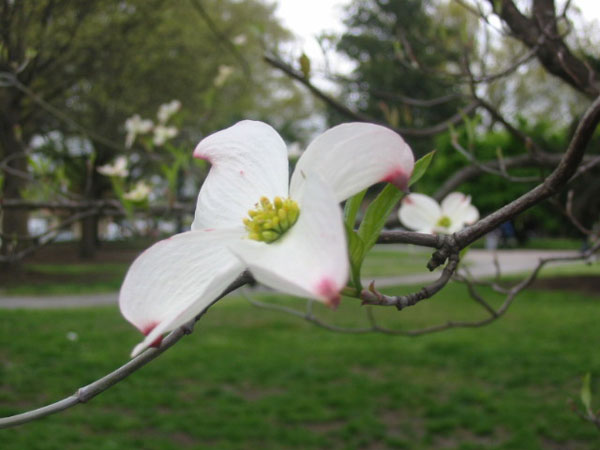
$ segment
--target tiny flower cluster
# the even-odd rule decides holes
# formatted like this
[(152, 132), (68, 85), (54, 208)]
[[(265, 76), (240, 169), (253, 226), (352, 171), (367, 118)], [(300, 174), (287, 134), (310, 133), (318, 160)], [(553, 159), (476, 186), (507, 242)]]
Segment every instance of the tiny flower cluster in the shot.
[(168, 120), (181, 109), (181, 102), (178, 100), (173, 100), (170, 102), (160, 105), (157, 114), (158, 123), (156, 125), (151, 119), (142, 119), (137, 113), (125, 121), (125, 128), (127, 133), (125, 143), (126, 148), (131, 148), (137, 136), (153, 132), (153, 144), (159, 146), (163, 145), (178, 134), (178, 129), (174, 126), (167, 125)]
[(141, 202), (147, 199), (152, 190), (152, 189), (148, 184), (143, 181), (138, 181), (132, 190), (124, 194), (122, 197), (130, 201), (137, 202)]
[(112, 164), (106, 164), (98, 167), (97, 171), (103, 175), (110, 177), (113, 182), (113, 186), (119, 195), (122, 195), (123, 199), (136, 202), (141, 202), (147, 199), (152, 190), (151, 186), (143, 181), (138, 181), (132, 190), (122, 194), (123, 179), (129, 175), (128, 162), (126, 156), (118, 156)]
[(219, 87), (223, 86), (234, 72), (236, 70), (232, 67), (227, 65), (220, 65), (218, 68), (218, 72), (213, 81), (214, 87)]
[(159, 109), (157, 113), (157, 117), (160, 124), (164, 124), (176, 113), (180, 110), (181, 106), (181, 102), (175, 99), (168, 103), (160, 105)]
[(128, 165), (126, 157), (122, 156), (118, 156), (112, 164), (106, 164), (98, 167), (97, 171), (103, 175), (107, 176), (112, 177), (124, 178), (128, 176), (129, 172), (127, 165)]

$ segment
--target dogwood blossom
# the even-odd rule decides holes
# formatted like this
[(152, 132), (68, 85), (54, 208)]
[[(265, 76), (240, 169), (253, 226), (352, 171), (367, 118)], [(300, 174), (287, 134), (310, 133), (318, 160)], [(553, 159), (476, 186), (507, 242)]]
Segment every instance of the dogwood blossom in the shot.
[(233, 67), (225, 65), (220, 65), (218, 68), (218, 72), (213, 81), (214, 87), (220, 87), (224, 85), (229, 78), (234, 72), (235, 70)]
[(316, 299), (334, 307), (339, 302), (341, 290), (349, 278), (347, 247), (340, 202), (380, 181), (390, 182), (402, 189), (406, 187), (414, 166), (414, 157), (409, 147), (398, 134), (384, 127), (362, 123), (343, 124), (328, 130), (311, 143), (298, 161), (288, 185), (288, 165), (286, 144), (274, 129), (262, 122), (243, 121), (203, 139), (194, 150), (194, 156), (209, 161), (212, 166), (198, 196), (196, 211), (191, 230), (157, 243), (139, 256), (129, 269), (120, 292), (119, 302), (122, 315), (147, 336), (133, 351), (133, 356), (161, 340), (162, 335), (191, 320), (215, 300), (244, 270), (248, 269), (257, 281), (288, 294)]
[(160, 124), (154, 127), (153, 143), (158, 146), (162, 145), (168, 140), (174, 137), (178, 134), (178, 129), (173, 126), (165, 126)]
[(301, 145), (299, 142), (292, 142), (288, 147), (288, 157), (291, 159), (295, 159), (299, 158), (302, 154), (302, 150)]
[(131, 201), (140, 202), (146, 199), (149, 195), (152, 190), (150, 186), (143, 181), (138, 181), (132, 190), (124, 194), (123, 193), (123, 198)]
[(165, 124), (176, 112), (180, 110), (181, 106), (181, 102), (175, 99), (168, 103), (160, 105), (157, 114), (158, 119), (160, 124)]
[(111, 176), (124, 178), (128, 176), (129, 172), (127, 168), (128, 163), (127, 158), (123, 156), (118, 156), (115, 160), (113, 164), (106, 164), (102, 166), (97, 167), (97, 171), (103, 175), (107, 176)]
[(468, 225), (475, 223), (479, 217), (479, 212), (471, 203), (471, 197), (458, 192), (453, 192), (444, 198), (440, 204), (432, 198), (426, 195), (415, 193), (404, 197), (398, 212), (399, 218), (402, 224), (408, 228), (422, 233), (445, 234), (451, 234), (456, 232)]
[(125, 128), (127, 133), (126, 137), (125, 146), (126, 148), (130, 148), (133, 144), (137, 135), (142, 134), (148, 133), (152, 129), (154, 125), (151, 119), (142, 119), (137, 113), (135, 115), (127, 119), (125, 123)]
[(247, 36), (244, 34), (240, 34), (233, 38), (232, 41), (235, 45), (240, 46), (241, 46), (247, 43)]

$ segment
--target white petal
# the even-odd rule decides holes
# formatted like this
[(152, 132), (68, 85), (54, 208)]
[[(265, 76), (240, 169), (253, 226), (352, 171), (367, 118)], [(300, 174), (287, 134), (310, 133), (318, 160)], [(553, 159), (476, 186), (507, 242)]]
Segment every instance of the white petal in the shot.
[(468, 205), (470, 206), (464, 211), (462, 219), (464, 224), (469, 225), (470, 225), (476, 222), (479, 218), (479, 212), (477, 208), (472, 205)]
[(201, 141), (193, 152), (195, 157), (207, 160), (213, 165), (200, 191), (198, 198), (195, 219), (192, 225), (192, 230), (208, 228), (228, 228), (240, 225), (247, 212), (263, 195), (272, 200), (275, 196), (288, 197), (288, 172), (287, 149), (285, 143), (274, 129), (265, 123), (253, 121), (242, 121), (231, 127), (211, 135)]
[(452, 215), (455, 211), (464, 209), (465, 205), (470, 205), (470, 197), (462, 193), (458, 192), (454, 192), (447, 195), (442, 201), (440, 205), (442, 209), (443, 214), (448, 216)]
[(317, 299), (334, 306), (339, 302), (339, 292), (347, 283), (349, 271), (346, 240), (341, 210), (329, 186), (316, 175), (312, 174), (307, 179), (298, 202), (300, 206), (300, 214), (297, 222), (281, 239), (270, 244), (254, 241), (248, 239), (232, 245), (232, 249), (248, 266), (254, 277), (263, 284), (290, 294)]
[(244, 232), (241, 228), (236, 230), (193, 231), (179, 234), (159, 242), (148, 249), (137, 258), (129, 269), (120, 291), (119, 302), (121, 311), (125, 318), (146, 334), (145, 340), (134, 349), (134, 355), (139, 353), (161, 337), (165, 333), (174, 329), (192, 319), (214, 300), (244, 269), (243, 265), (228, 249), (228, 245), (242, 236)]
[(385, 127), (366, 123), (348, 123), (331, 128), (314, 140), (300, 158), (291, 179), (290, 192), (292, 197), (296, 197), (308, 173), (315, 172), (332, 187), (337, 201), (342, 201), (370, 186), (381, 181), (388, 181), (396, 185), (401, 189), (405, 189), (414, 167), (414, 157), (410, 148), (398, 134)]
[(471, 197), (458, 192), (454, 192), (445, 197), (441, 204), (442, 214), (446, 216), (450, 219), (452, 224), (450, 233), (458, 231), (463, 228), (464, 225), (473, 223), (478, 219), (479, 214), (476, 208), (471, 205)]
[(431, 233), (442, 215), (441, 209), (438, 203), (430, 197), (422, 194), (414, 193), (403, 198), (399, 211), (399, 218), (404, 227), (424, 233)]

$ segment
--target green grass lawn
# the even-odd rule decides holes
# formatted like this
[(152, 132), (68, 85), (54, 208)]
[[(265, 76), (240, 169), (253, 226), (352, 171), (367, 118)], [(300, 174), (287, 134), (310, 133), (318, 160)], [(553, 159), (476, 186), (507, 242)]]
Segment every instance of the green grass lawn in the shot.
[[(24, 264), (25, 277), (11, 277), (5, 280), (0, 280), (0, 295), (32, 295), (91, 294), (118, 291), (129, 266), (129, 262), (110, 262), (42, 263)], [(398, 251), (398, 246), (385, 246), (381, 245), (374, 248), (366, 257), (361, 271), (363, 279), (409, 275), (426, 272), (426, 264), (431, 255), (432, 251), (422, 248), (407, 246)], [(587, 269), (581, 265), (572, 265), (572, 269), (544, 269), (544, 274), (600, 274), (600, 265), (596, 264)]]
[(363, 263), (361, 273), (364, 278), (375, 277), (398, 276), (425, 272), (427, 262), (431, 256), (432, 251), (416, 247), (407, 247), (407, 249), (402, 251), (391, 249), (386, 249), (385, 246), (378, 246), (369, 252)]
[[(600, 298), (567, 293), (530, 290), (519, 298), (505, 318), (482, 329), (462, 329), (416, 338), (332, 333), (281, 313), (254, 308), (238, 297), (227, 298), (212, 309), (193, 332), (153, 363), (85, 405), (14, 429), (0, 430), (0, 447), (4, 450), (41, 449), (171, 449), (194, 448), (229, 449), (440, 449), (600, 449), (600, 432), (574, 415), (566, 404), (569, 398), (577, 399), (582, 375), (589, 370), (594, 374), (596, 391), (600, 386), (600, 326)], [(122, 319), (115, 308), (56, 311), (0, 311), (0, 415), (14, 414), (61, 398), (124, 363), (140, 335)], [(438, 296), (402, 312), (380, 308), (375, 311), (384, 324), (405, 329), (456, 319), (483, 316), (483, 312), (465, 296), (463, 286), (451, 285)], [(323, 317), (340, 325), (365, 325), (364, 309), (352, 300), (345, 300), (338, 311), (318, 310)], [(266, 299), (302, 308), (304, 304), (292, 299)], [(79, 334), (75, 342), (66, 338), (69, 331)], [(410, 288), (404, 287), (392, 290), (399, 294)]]
[[(121, 262), (106, 263), (82, 262), (75, 264), (26, 264), (24, 268), (29, 274), (35, 274), (22, 280), (12, 279), (0, 288), (0, 295), (32, 295), (89, 294), (118, 291), (130, 264)], [(382, 249), (378, 247), (369, 253), (364, 263), (362, 273), (364, 277), (380, 277), (409, 274), (423, 272), (431, 252), (415, 249), (401, 252)]]
[(75, 264), (26, 264), (27, 277), (21, 280), (17, 276), (0, 288), (0, 295), (60, 295), (104, 293), (117, 291), (120, 287), (129, 265), (128, 263), (82, 263)]

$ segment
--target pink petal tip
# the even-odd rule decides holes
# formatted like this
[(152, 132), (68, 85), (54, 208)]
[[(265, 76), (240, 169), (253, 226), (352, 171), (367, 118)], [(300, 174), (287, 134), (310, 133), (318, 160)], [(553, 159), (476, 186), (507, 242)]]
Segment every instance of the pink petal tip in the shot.
[(408, 188), (408, 184), (411, 177), (405, 173), (402, 169), (396, 168), (391, 171), (387, 174), (385, 176), (381, 181), (388, 182), (394, 185), (402, 191), (407, 192)]
[(322, 297), (326, 299), (326, 305), (333, 309), (337, 308), (340, 302), (341, 298), (339, 291), (334, 282), (334, 281), (329, 278), (323, 278), (317, 285), (316, 290), (317, 294)]
[(209, 157), (199, 152), (194, 151), (196, 152), (193, 153), (193, 157), (197, 159), (204, 160), (212, 164), (212, 163)]
[[(144, 335), (146, 336), (151, 333), (154, 328), (158, 325), (158, 322), (154, 322), (149, 325), (145, 327), (141, 330)], [(158, 348), (160, 345), (163, 339), (163, 335), (161, 335), (155, 339), (150, 345), (150, 347), (153, 347)]]

